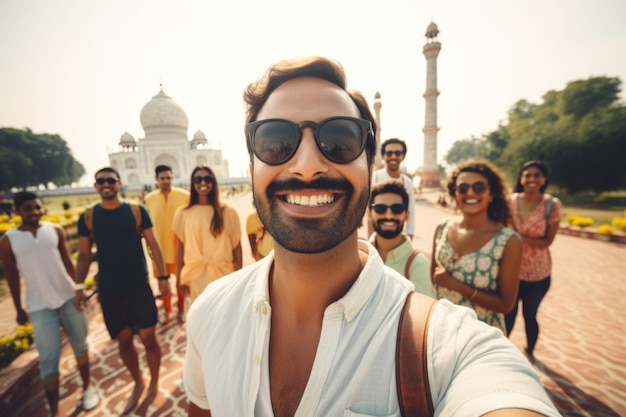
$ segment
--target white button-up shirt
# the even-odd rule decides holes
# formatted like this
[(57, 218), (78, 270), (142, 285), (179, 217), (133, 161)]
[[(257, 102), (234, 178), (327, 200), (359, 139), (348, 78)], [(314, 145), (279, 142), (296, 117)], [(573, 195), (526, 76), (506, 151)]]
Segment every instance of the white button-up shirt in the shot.
[[(377, 252), (367, 242), (359, 241), (359, 249), (369, 253), (368, 261), (353, 286), (344, 297), (328, 306), (324, 315), (319, 343), (309, 379), (295, 417), (328, 416), (400, 416), (396, 389), (395, 356), (398, 321), (407, 295), (414, 287), (408, 280), (384, 265)], [(201, 408), (210, 409), (213, 417), (228, 416), (271, 416), (267, 352), (269, 341), (271, 310), (268, 292), (268, 280), (273, 253), (259, 262), (210, 284), (192, 306), (187, 321), (188, 341), (183, 374), (184, 386), (189, 399)], [(431, 319), (428, 341), (428, 365), (430, 388), (437, 415), (479, 415), (498, 408), (511, 407), (533, 409), (548, 415), (558, 415), (538, 381), (537, 375), (516, 348), (498, 331), (477, 321), (471, 310), (453, 305), (444, 300), (439, 302)], [(511, 370), (522, 371), (511, 374)]]

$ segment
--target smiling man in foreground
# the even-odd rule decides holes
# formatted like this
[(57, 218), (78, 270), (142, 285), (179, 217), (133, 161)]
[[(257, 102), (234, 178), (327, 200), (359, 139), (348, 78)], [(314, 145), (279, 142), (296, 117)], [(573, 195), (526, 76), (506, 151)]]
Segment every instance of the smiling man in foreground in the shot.
[[(243, 96), (247, 104), (246, 134), (250, 153), (254, 200), (261, 220), (275, 240), (273, 255), (209, 285), (192, 306), (188, 322), (188, 341), (182, 381), (190, 401), (189, 416), (378, 416), (401, 415), (396, 389), (396, 336), (403, 305), (413, 285), (398, 273), (385, 266), (375, 249), (367, 242), (358, 240), (357, 231), (367, 207), (375, 146), (375, 122), (364, 98), (357, 91), (347, 90), (343, 68), (334, 61), (316, 57), (274, 64), (262, 78), (248, 86)], [(510, 416), (558, 415), (526, 359), (500, 332), (477, 321), (473, 311), (439, 300), (430, 320), (427, 351), (428, 384), (435, 415), (477, 416), (481, 415)]]

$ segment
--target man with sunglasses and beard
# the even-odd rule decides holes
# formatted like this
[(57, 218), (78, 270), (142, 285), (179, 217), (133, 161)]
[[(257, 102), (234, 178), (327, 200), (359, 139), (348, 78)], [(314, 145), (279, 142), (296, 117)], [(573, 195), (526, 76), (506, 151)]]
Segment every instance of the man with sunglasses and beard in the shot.
[[(129, 203), (120, 200), (119, 193), (122, 185), (119, 174), (114, 168), (106, 167), (96, 171), (94, 187), (101, 197), (101, 203), (97, 204), (91, 209), (91, 220), (87, 223), (84, 212), (80, 217), (78, 223), (79, 245), (79, 254), (77, 264), (77, 283), (84, 283), (91, 260), (91, 243), (96, 242), (98, 253), (98, 297), (106, 327), (112, 339), (117, 340), (121, 359), (130, 372), (135, 384), (121, 415), (127, 414), (135, 408), (145, 387), (138, 360), (138, 354), (134, 346), (134, 334), (138, 333), (144, 346), (151, 378), (144, 402), (148, 403), (154, 400), (158, 392), (159, 373), (161, 358), (161, 350), (155, 332), (158, 315), (154, 296), (150, 287), (145, 255), (142, 246), (142, 235), (159, 271), (158, 279), (160, 296), (169, 294), (170, 288), (159, 243), (153, 231), (152, 223), (144, 206), (139, 206), (141, 218), (141, 235), (139, 232), (133, 211)], [(76, 293), (77, 302), (84, 302), (86, 297), (83, 291), (79, 289)]]
[[(313, 57), (276, 63), (260, 79), (248, 86), (243, 95), (247, 105), (246, 136), (250, 155), (254, 202), (263, 223), (274, 238), (274, 251), (260, 261), (208, 285), (190, 309), (187, 325), (187, 347), (182, 380), (189, 400), (189, 416), (295, 416), (400, 415), (396, 386), (395, 357), (398, 323), (408, 294), (414, 286), (397, 272), (385, 266), (375, 249), (366, 241), (358, 240), (358, 229), (367, 207), (375, 148), (375, 121), (361, 92), (347, 89), (342, 65), (325, 58)], [(500, 415), (515, 416), (558, 415), (542, 388), (535, 372), (517, 349), (501, 333), (476, 320), (472, 312), (442, 300), (434, 308), (428, 332), (428, 379), (435, 415)], [(418, 293), (422, 300), (432, 301)]]
[(402, 233), (404, 225), (409, 215), (408, 206), (409, 197), (402, 183), (396, 180), (387, 180), (375, 184), (371, 190), (369, 206), (369, 218), (375, 231), (370, 238), (370, 243), (376, 248), (385, 264), (402, 274), (414, 284), (416, 291), (429, 296), (433, 297), (430, 275), (430, 261), (424, 254), (413, 248), (410, 237)]
[[(415, 226), (414, 211), (415, 205), (414, 188), (412, 179), (400, 171), (401, 164), (404, 160), (407, 152), (407, 147), (405, 142), (398, 138), (389, 138), (382, 143), (381, 148), (381, 155), (384, 162), (384, 167), (373, 172), (372, 179), (372, 185), (391, 179), (401, 181), (409, 197), (407, 206), (409, 215), (406, 224), (406, 233), (411, 240), (414, 235)], [(370, 236), (373, 231), (373, 226), (369, 218), (368, 220), (368, 232)]]

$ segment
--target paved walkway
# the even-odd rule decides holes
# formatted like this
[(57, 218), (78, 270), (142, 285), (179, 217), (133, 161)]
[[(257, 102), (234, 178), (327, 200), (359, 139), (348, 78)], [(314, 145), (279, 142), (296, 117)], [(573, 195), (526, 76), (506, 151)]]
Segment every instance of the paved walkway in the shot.
[[(536, 349), (536, 368), (547, 391), (564, 416), (626, 416), (626, 327), (624, 312), (626, 308), (626, 282), (622, 281), (624, 274), (625, 245), (590, 240), (558, 234), (552, 249), (554, 261), (553, 283), (538, 315), (542, 333)], [(76, 405), (80, 395), (80, 381), (69, 346), (64, 346), (62, 362), (61, 415), (94, 417), (119, 415), (127, 397), (132, 389), (132, 383), (118, 356), (116, 344), (110, 340), (103, 324), (99, 306), (95, 304), (90, 311), (89, 339), (92, 356), (92, 376), (104, 400), (96, 409), (86, 413)], [(152, 404), (142, 404), (129, 416), (186, 416), (186, 399), (181, 386), (181, 372), (186, 340), (185, 326), (173, 321), (157, 329), (163, 352), (160, 393)], [(417, 195), (416, 213), (417, 227), (414, 243), (417, 248), (430, 253), (434, 228), (442, 217), (452, 215), (452, 211), (432, 204), (437, 197), (435, 193)], [(42, 417), (47, 415), (41, 384), (37, 383), (22, 400), (15, 404), (10, 411), (2, 414), (8, 417), (21, 416)], [(237, 207), (242, 223), (251, 207), (251, 193), (232, 196), (229, 201)], [(525, 346), (523, 321), (520, 317), (511, 336), (512, 342), (522, 350)], [(12, 305), (4, 302), (0, 305), (0, 333), (8, 313), (10, 322), (14, 316)], [(37, 353), (31, 350), (19, 358), (20, 368), (26, 372), (32, 365)], [(242, 240), (245, 265), (252, 263), (247, 238)], [(148, 376), (140, 343), (136, 341), (146, 380)]]

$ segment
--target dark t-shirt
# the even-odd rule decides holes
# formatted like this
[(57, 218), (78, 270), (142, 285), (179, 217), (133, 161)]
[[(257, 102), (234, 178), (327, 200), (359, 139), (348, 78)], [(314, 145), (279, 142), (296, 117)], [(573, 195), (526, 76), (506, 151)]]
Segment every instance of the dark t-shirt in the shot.
[[(93, 235), (98, 251), (98, 262), (99, 266), (98, 281), (98, 295), (101, 301), (112, 301), (128, 295), (137, 290), (148, 282), (148, 275), (145, 257), (140, 236), (137, 232), (135, 219), (128, 203), (122, 203), (118, 208), (111, 210), (105, 209), (99, 204), (94, 206), (92, 219)], [(145, 207), (140, 206), (143, 230), (149, 229), (153, 226)], [(78, 222), (78, 236), (88, 237), (90, 233), (85, 224), (83, 215), (81, 215)]]

